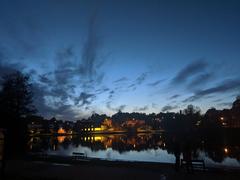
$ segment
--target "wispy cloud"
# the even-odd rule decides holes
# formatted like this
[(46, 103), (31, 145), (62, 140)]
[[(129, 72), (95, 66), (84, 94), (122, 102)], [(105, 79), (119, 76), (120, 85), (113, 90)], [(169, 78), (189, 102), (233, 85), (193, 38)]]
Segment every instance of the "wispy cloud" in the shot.
[(112, 89), (109, 93), (108, 99), (112, 99), (114, 95), (115, 91), (113, 90)]
[(187, 86), (188, 88), (193, 89), (194, 89), (200, 86), (201, 85), (205, 84), (210, 80), (213, 78), (214, 74), (212, 73), (206, 72), (208, 73), (204, 73), (200, 74), (193, 78)]
[(142, 107), (136, 107), (135, 106), (134, 111), (145, 111), (149, 109), (150, 108), (146, 105)]
[(112, 107), (111, 104), (111, 102), (107, 102), (106, 105), (106, 106), (109, 110), (117, 112), (118, 111), (123, 111), (126, 107), (126, 105), (121, 105), (116, 107)]
[(198, 60), (193, 62), (189, 64), (180, 71), (177, 74), (174, 78), (173, 78), (171, 83), (177, 85), (175, 84), (180, 84), (185, 82), (188, 79), (194, 75), (195, 75), (200, 72), (202, 72), (206, 68), (208, 64), (202, 59), (200, 60)]
[(198, 91), (192, 96), (184, 100), (184, 102), (190, 102), (195, 101), (203, 97), (205, 97), (212, 94), (219, 93), (226, 93), (230, 91), (234, 91), (239, 89), (240, 87), (240, 79), (229, 79), (222, 82), (222, 83), (210, 88)]
[(145, 73), (142, 73), (138, 78), (137, 76), (136, 83), (136, 84), (140, 85), (141, 84), (146, 80), (147, 75), (146, 71)]
[(114, 81), (114, 83), (118, 83), (123, 82), (128, 80), (129, 79), (125, 77), (121, 77), (123, 78), (120, 78)]
[(170, 100), (175, 99), (181, 96), (182, 95), (176, 94), (174, 95), (169, 98)]
[(96, 94), (100, 94), (110, 91), (110, 89), (106, 87), (102, 88), (96, 90)]
[(165, 80), (160, 79), (162, 80), (158, 80), (154, 82), (148, 84), (149, 86), (153, 86), (153, 87), (158, 85)]
[(162, 107), (161, 111), (164, 112), (173, 110), (178, 108), (178, 106), (174, 105), (176, 106), (167, 105), (163, 107)]
[(141, 85), (146, 79), (148, 74), (149, 73), (145, 72), (141, 74), (135, 79), (135, 81), (131, 84), (126, 88), (133, 90), (136, 90), (137, 86)]
[(49, 79), (51, 78), (47, 77), (47, 75), (39, 75), (38, 80), (42, 83), (50, 85), (54, 82), (53, 81)]
[(97, 53), (99, 46), (99, 39), (96, 32), (97, 28), (96, 19), (96, 17), (97, 19), (96, 12), (91, 16), (91, 18), (89, 22), (88, 30), (87, 39), (85, 43), (83, 49), (81, 66), (80, 64), (79, 68), (81, 73), (91, 79), (95, 74), (96, 76), (96, 69)]
[(88, 105), (92, 103), (92, 102), (95, 98), (96, 97), (95, 94), (90, 94), (83, 92), (82, 92), (79, 97), (75, 98), (75, 105), (79, 105), (78, 104), (81, 106)]

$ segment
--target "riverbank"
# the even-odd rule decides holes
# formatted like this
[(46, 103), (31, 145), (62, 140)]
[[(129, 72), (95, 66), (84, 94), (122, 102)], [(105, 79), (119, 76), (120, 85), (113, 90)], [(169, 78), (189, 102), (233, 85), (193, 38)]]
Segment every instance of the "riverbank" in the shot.
[(221, 170), (215, 171), (197, 171), (193, 173), (188, 173), (186, 170), (182, 169), (178, 172), (175, 171), (173, 164), (156, 163), (150, 163), (146, 164), (142, 163), (126, 163), (86, 163), (84, 162), (76, 164), (58, 163), (41, 161), (13, 160), (7, 162), (6, 166), (5, 175), (5, 179), (9, 179), (18, 180), (27, 179), (31, 180), (34, 179), (38, 180), (43, 179), (50, 180), (85, 179), (92, 180), (101, 179), (108, 180), (112, 179), (116, 180), (129, 179), (146, 179), (173, 180), (177, 179), (184, 180), (188, 179), (201, 180), (211, 180), (215, 179), (222, 180), (236, 180), (240, 179), (240, 171), (225, 171)]

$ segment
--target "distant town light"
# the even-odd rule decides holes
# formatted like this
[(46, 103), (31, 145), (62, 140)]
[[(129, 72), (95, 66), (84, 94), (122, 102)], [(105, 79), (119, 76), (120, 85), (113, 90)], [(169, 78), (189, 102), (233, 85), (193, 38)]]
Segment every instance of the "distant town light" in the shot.
[(58, 134), (66, 134), (66, 131), (61, 127), (60, 129), (59, 127)]
[(94, 131), (101, 131), (103, 129), (101, 127), (98, 127), (94, 128)]
[(101, 141), (102, 139), (102, 137), (100, 136), (94, 136), (94, 141)]
[(60, 143), (64, 142), (64, 141), (66, 137), (67, 136), (59, 136), (57, 137), (58, 143)]
[(228, 153), (228, 149), (226, 148), (224, 148), (224, 152), (227, 153)]

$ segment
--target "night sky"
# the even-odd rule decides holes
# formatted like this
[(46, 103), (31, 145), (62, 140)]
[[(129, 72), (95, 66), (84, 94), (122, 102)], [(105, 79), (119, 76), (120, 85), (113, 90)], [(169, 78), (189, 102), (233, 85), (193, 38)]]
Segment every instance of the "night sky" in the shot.
[(18, 70), (30, 74), (34, 90), (34, 102), (40, 114), (47, 118), (54, 116), (61, 119), (73, 120), (88, 116), (95, 112), (110, 115), (120, 110), (124, 112), (133, 112), (156, 113), (170, 111), (176, 112), (190, 104), (200, 107), (203, 113), (209, 108), (214, 106), (218, 109), (229, 108), (231, 104), (240, 93), (240, 1), (236, 0), (180, 0), (120, 1), (42, 0), (0, 0), (0, 76)]

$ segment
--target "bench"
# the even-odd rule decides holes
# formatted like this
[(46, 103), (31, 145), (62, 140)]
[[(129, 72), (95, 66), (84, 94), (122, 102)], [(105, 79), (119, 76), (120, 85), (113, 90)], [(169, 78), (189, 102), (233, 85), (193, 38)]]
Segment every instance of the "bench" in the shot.
[(85, 153), (73, 152), (72, 155), (72, 159), (75, 160), (83, 160), (87, 158), (87, 155)]
[(192, 172), (196, 170), (205, 171), (206, 169), (205, 165), (204, 160), (189, 160), (181, 159), (181, 167), (184, 167), (188, 170), (186, 171), (190, 171)]

